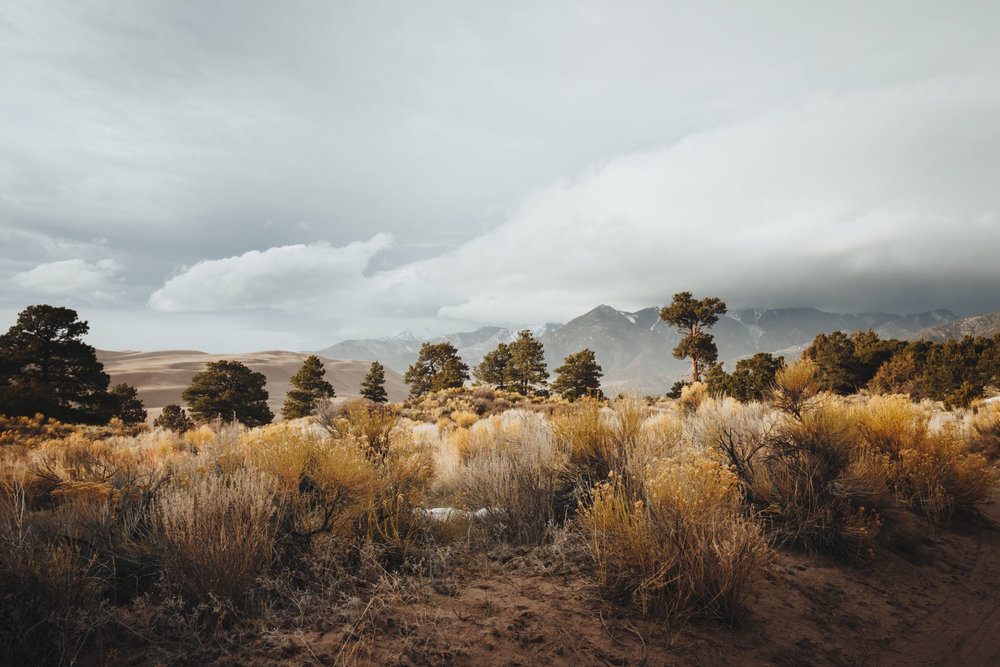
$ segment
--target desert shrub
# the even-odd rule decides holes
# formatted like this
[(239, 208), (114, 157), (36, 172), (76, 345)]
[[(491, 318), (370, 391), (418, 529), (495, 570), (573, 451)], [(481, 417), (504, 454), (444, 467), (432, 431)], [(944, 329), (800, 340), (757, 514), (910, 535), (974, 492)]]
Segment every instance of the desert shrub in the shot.
[(905, 394), (916, 400), (921, 397), (922, 377), (918, 363), (912, 354), (897, 354), (881, 365), (875, 375), (867, 386), (871, 391), (881, 394)]
[[(766, 437), (764, 445), (742, 470), (746, 497), (779, 544), (789, 544), (855, 559), (872, 557), (881, 526), (879, 508), (884, 500), (881, 487), (856, 471), (853, 465), (856, 449), (857, 431), (848, 409), (835, 403), (829, 403), (800, 414), (800, 419), (788, 416), (782, 419)], [(744, 440), (752, 449), (760, 446), (759, 436), (752, 431), (732, 440), (721, 439), (719, 445), (724, 451), (741, 450)]]
[(874, 397), (856, 410), (862, 444), (868, 450), (868, 458), (885, 471), (888, 486), (899, 500), (935, 522), (948, 522), (957, 514), (965, 514), (974, 511), (977, 504), (987, 499), (997, 476), (984, 457), (970, 451), (970, 443), (952, 426), (931, 429), (931, 417), (924, 408), (898, 396)]
[(1000, 401), (993, 401), (980, 406), (975, 412), (971, 413), (967, 419), (968, 424), (972, 432), (970, 447), (973, 451), (981, 453), (992, 459), (1000, 458)]
[(470, 450), (457, 479), (459, 493), (470, 509), (485, 510), (483, 519), (488, 527), (504, 538), (517, 543), (538, 544), (546, 538), (554, 521), (561, 519), (557, 500), (568, 495), (562, 492), (566, 456), (555, 446), (550, 425), (545, 418), (535, 413), (517, 410), (477, 423), (472, 431), (482, 437), (482, 444)]
[(334, 408), (329, 402), (317, 405), (314, 420), (335, 439), (355, 438), (370, 459), (383, 459), (388, 455), (394, 431), (399, 424), (399, 414), (390, 406), (361, 399), (348, 402), (338, 409)]
[(740, 403), (731, 399), (707, 402), (699, 412), (688, 419), (685, 426), (688, 441), (697, 448), (718, 452), (735, 473), (745, 487), (752, 484), (758, 467), (763, 465), (762, 460), (769, 452), (769, 447), (780, 419), (765, 406), (759, 403)]
[(615, 599), (635, 605), (644, 614), (658, 614), (674, 620), (692, 614), (734, 620), (743, 608), (748, 586), (770, 560), (770, 552), (758, 526), (743, 516), (735, 475), (725, 466), (701, 453), (689, 452), (679, 458), (656, 462), (642, 486), (629, 488), (615, 480), (598, 484), (592, 495), (592, 501), (579, 515), (579, 528), (588, 545), (603, 593)]
[(47, 418), (41, 414), (37, 414), (33, 417), (21, 416), (10, 416), (0, 415), (0, 446), (17, 444), (29, 447), (37, 446), (46, 440), (63, 438), (73, 432), (74, 428), (51, 418)]
[(775, 388), (771, 397), (771, 402), (776, 408), (801, 418), (803, 412), (807, 410), (819, 392), (818, 367), (815, 362), (807, 358), (803, 358), (798, 361), (777, 371), (774, 378)]
[(478, 417), (476, 413), (467, 411), (456, 411), (451, 414), (451, 419), (459, 428), (469, 428), (478, 421)]
[(217, 597), (237, 602), (242, 602), (259, 575), (266, 570), (272, 560), (276, 525), (277, 496), (275, 478), (257, 471), (240, 471), (230, 475), (203, 474), (176, 484), (162, 494), (157, 506), (155, 539), (163, 559), (168, 578), (193, 600), (207, 601)]
[(317, 434), (289, 424), (283, 423), (246, 432), (239, 438), (240, 458), (249, 467), (262, 471), (276, 480), (275, 492), (281, 500), (280, 535), (293, 541), (296, 547), (303, 548), (313, 536), (324, 533), (348, 537), (359, 523), (365, 520), (384, 484), (371, 461), (365, 455), (366, 442), (355, 436), (331, 441)]
[(697, 412), (698, 408), (709, 396), (708, 388), (706, 384), (701, 382), (695, 382), (683, 386), (680, 392), (679, 402), (685, 412), (690, 413)]
[(73, 663), (89, 635), (109, 620), (101, 600), (107, 585), (104, 574), (93, 555), (74, 540), (47, 531), (30, 512), (21, 484), (4, 482), (0, 487), (0, 664), (54, 664)]

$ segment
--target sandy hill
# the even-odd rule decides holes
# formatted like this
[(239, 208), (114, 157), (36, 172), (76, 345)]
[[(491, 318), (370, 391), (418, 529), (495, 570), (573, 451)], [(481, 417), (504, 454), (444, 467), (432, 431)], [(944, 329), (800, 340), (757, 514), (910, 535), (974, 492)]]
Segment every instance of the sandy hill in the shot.
[(996, 312), (977, 316), (959, 319), (948, 323), (944, 323), (923, 329), (910, 336), (908, 340), (930, 340), (936, 342), (944, 342), (950, 339), (960, 339), (966, 336), (974, 336), (991, 337), (1000, 332), (1000, 312)]
[[(287, 391), (291, 388), (290, 379), (298, 370), (309, 354), (283, 351), (265, 351), (245, 354), (223, 355), (184, 350), (174, 350), (145, 352), (123, 351), (99, 351), (96, 355), (111, 378), (111, 384), (126, 383), (135, 386), (149, 414), (149, 419), (154, 419), (165, 405), (172, 403), (183, 404), (181, 393), (190, 383), (194, 374), (204, 369), (207, 362), (222, 360), (238, 361), (266, 376), (270, 407), (278, 420)], [(339, 398), (358, 396), (360, 384), (370, 368), (370, 362), (323, 359), (327, 375)], [(386, 387), (391, 402), (406, 399), (408, 389), (399, 373), (386, 368)]]

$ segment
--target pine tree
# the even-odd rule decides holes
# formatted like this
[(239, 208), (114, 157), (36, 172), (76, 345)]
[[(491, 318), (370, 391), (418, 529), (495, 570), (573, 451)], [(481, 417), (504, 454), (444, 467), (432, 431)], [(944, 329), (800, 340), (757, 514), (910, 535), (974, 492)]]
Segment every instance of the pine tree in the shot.
[(182, 398), (188, 405), (193, 417), (199, 420), (219, 419), (228, 423), (236, 421), (252, 427), (270, 423), (274, 416), (267, 404), (266, 377), (261, 373), (252, 371), (239, 361), (208, 362), (205, 371), (195, 374), (188, 388), (182, 392)]
[(474, 368), (473, 375), (479, 382), (492, 385), (501, 390), (507, 389), (507, 368), (511, 358), (510, 347), (505, 343), (500, 343), (496, 348), (485, 355), (481, 363)]
[(716, 297), (694, 300), (690, 291), (674, 294), (672, 304), (661, 309), (660, 318), (675, 327), (683, 337), (679, 344), (673, 349), (673, 356), (677, 359), (691, 358), (692, 364), (692, 382), (698, 382), (701, 373), (716, 361), (718, 352), (712, 336), (703, 331), (718, 322), (718, 316), (726, 312), (726, 304)]
[(410, 385), (410, 398), (416, 397), (426, 393), (454, 387), (461, 387), (469, 379), (468, 366), (461, 361), (454, 346), (448, 342), (433, 344), (426, 342), (421, 345), (420, 354), (416, 363), (411, 365), (404, 376), (404, 380)]
[(321, 359), (315, 355), (310, 355), (290, 381), (294, 388), (287, 392), (286, 399), (282, 408), (282, 417), (286, 420), (294, 419), (308, 416), (312, 414), (319, 400), (331, 398), (335, 395), (334, 387), (324, 378), (326, 370)]
[(28, 306), (19, 315), (17, 321), (0, 339), (0, 410), (9, 415), (32, 415), (38, 412), (62, 421), (102, 424), (109, 420), (113, 403), (107, 391), (109, 378), (96, 356), (96, 351), (80, 339), (89, 331), (88, 322), (79, 320), (75, 310), (47, 305)]
[(523, 330), (518, 333), (518, 338), (508, 346), (510, 357), (505, 369), (506, 380), (512, 389), (525, 396), (534, 390), (543, 388), (547, 382), (549, 376), (544, 359), (544, 352), (542, 343), (534, 338), (530, 330)]
[(557, 376), (552, 385), (552, 391), (571, 400), (575, 400), (585, 396), (601, 396), (600, 379), (603, 375), (601, 367), (597, 364), (594, 352), (589, 349), (585, 349), (565, 357), (563, 366), (555, 369)]
[(121, 383), (113, 386), (109, 393), (112, 399), (113, 416), (119, 418), (126, 424), (137, 424), (144, 423), (147, 418), (147, 413), (142, 402), (138, 397), (137, 389), (133, 386), (125, 383)]
[(159, 427), (181, 433), (185, 432), (194, 426), (193, 422), (188, 416), (186, 412), (177, 404), (168, 404), (162, 409), (161, 413), (153, 422), (153, 427)]
[(361, 396), (376, 403), (384, 403), (388, 401), (387, 393), (384, 386), (385, 380), (385, 374), (383, 365), (376, 361), (372, 364), (362, 383), (360, 392)]

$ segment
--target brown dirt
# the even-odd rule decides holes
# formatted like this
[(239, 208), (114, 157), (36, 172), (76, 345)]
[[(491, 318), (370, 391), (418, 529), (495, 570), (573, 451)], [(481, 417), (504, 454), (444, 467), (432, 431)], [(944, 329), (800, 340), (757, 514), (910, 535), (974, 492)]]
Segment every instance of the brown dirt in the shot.
[(784, 665), (1000, 665), (1000, 534), (996, 527), (1000, 512), (997, 492), (985, 511), (987, 520), (925, 539), (906, 554), (883, 553), (871, 564), (851, 565), (823, 556), (784, 552), (750, 598), (750, 613), (736, 629), (714, 621), (696, 621), (675, 631), (598, 598), (596, 590), (577, 574), (559, 574), (531, 555), (495, 563), (493, 572), (456, 573), (451, 581), (439, 583), (414, 599), (376, 611), (364, 610), (355, 621), (333, 631), (299, 633), (292, 661), (331, 663), (337, 659), (352, 664), (585, 665), (672, 664), (719, 665), (775, 664)]

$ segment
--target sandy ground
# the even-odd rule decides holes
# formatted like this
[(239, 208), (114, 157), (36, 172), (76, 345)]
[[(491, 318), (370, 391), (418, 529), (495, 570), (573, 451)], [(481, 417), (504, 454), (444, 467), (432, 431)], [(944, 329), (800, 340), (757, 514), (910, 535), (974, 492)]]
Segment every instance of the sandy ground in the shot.
[[(111, 378), (111, 385), (127, 383), (136, 387), (149, 415), (150, 421), (156, 418), (164, 406), (171, 403), (182, 404), (181, 393), (189, 384), (194, 374), (204, 369), (206, 362), (222, 360), (235, 360), (266, 376), (270, 408), (279, 420), (281, 408), (290, 387), (290, 378), (298, 371), (308, 354), (280, 351), (268, 351), (235, 355), (215, 355), (194, 351), (168, 350), (148, 352), (125, 352), (98, 351), (97, 356)], [(324, 359), (327, 380), (331, 382), (338, 397), (350, 397), (358, 395), (360, 385), (372, 362)], [(386, 368), (386, 388), (390, 401), (398, 402), (406, 398), (408, 389), (400, 374)]]
[(419, 599), (364, 617), (347, 627), (327, 632), (302, 633), (287, 662), (329, 663), (347, 652), (355, 664), (565, 665), (737, 665), (760, 664), (797, 665), (1000, 665), (1000, 534), (996, 526), (1000, 513), (996, 491), (993, 502), (986, 507), (987, 525), (972, 525), (926, 539), (906, 556), (884, 552), (874, 563), (853, 566), (829, 557), (782, 551), (772, 570), (753, 593), (748, 617), (736, 629), (717, 622), (698, 621), (681, 630), (671, 630), (600, 599), (593, 587), (578, 575), (566, 576), (531, 557), (516, 557), (496, 564), (495, 572), (460, 575)]

